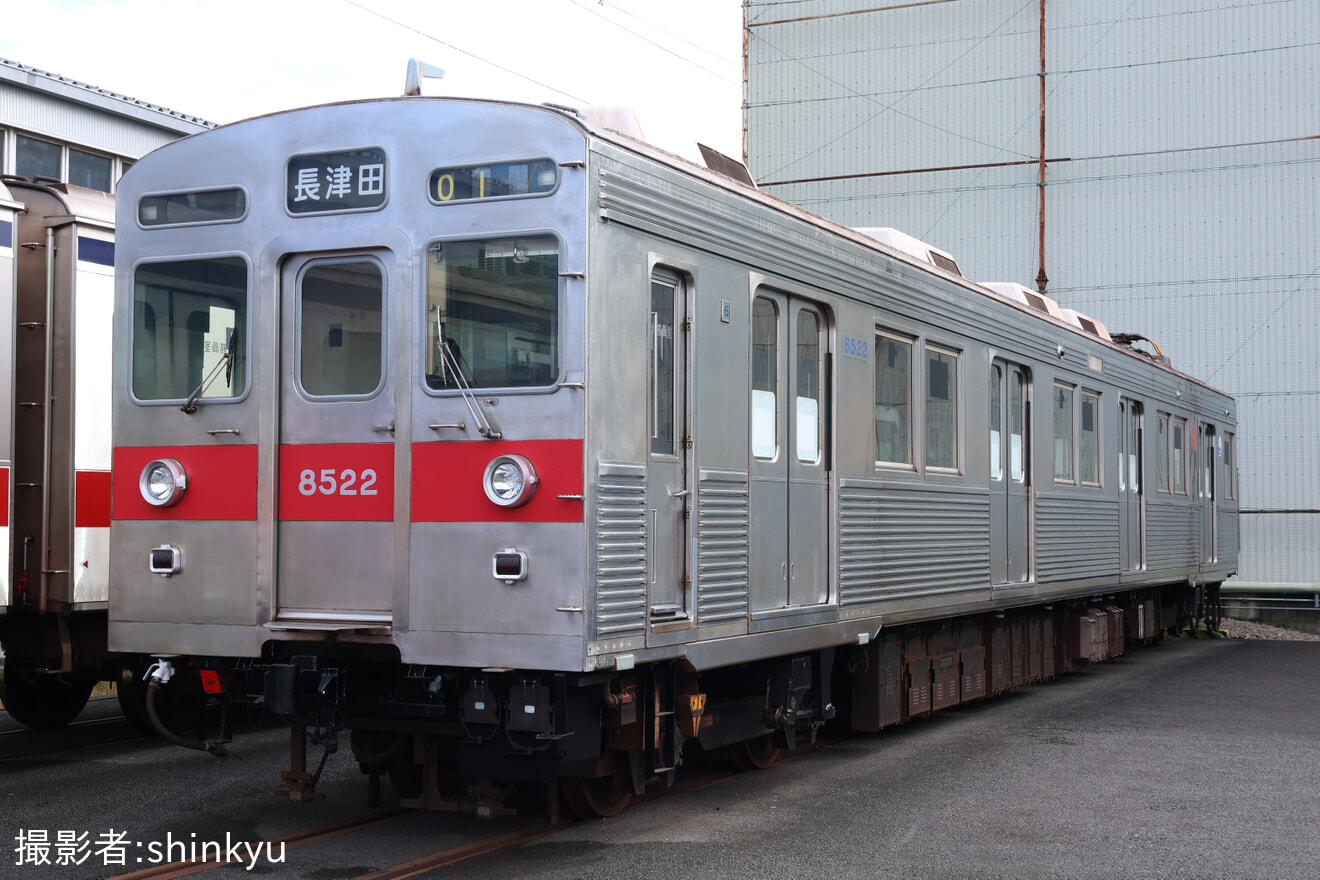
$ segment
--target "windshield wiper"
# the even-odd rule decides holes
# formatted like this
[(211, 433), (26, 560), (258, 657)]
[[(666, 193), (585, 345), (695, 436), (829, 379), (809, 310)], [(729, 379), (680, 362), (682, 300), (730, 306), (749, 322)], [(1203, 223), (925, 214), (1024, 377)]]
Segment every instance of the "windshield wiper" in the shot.
[(187, 414), (194, 414), (198, 409), (198, 403), (205, 392), (219, 375), (221, 367), (225, 367), (224, 372), (227, 387), (232, 387), (233, 364), (235, 355), (236, 329), (231, 331), (228, 343), (227, 349), (221, 358), (188, 397), (180, 409)]
[(451, 375), (477, 425), (480, 435), (487, 439), (498, 440), (502, 438), (502, 433), (496, 430), (482, 408), (463, 373), (452, 343), (445, 335), (443, 322), (438, 322), (438, 336), (436, 344), (442, 360), (442, 371)]

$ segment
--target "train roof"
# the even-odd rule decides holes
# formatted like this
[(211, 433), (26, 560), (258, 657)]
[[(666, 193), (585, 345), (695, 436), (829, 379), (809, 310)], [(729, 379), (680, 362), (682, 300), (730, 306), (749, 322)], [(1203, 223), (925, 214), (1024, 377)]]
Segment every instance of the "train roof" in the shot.
[(66, 210), (64, 214), (46, 213), (46, 226), (57, 226), (73, 221), (114, 229), (115, 220), (115, 198), (112, 194), (64, 183), (36, 183), (10, 178), (4, 181), (11, 187), (11, 196), (20, 203), (24, 200), (24, 190), (34, 190), (50, 196)]
[(5, 185), (4, 181), (0, 180), (0, 207), (13, 208), (21, 208), (21, 204), (13, 199), (9, 191)]
[[(1232, 397), (1206, 382), (1172, 367), (1165, 358), (1157, 359), (1138, 349), (1089, 332), (1078, 322), (1034, 308), (1026, 302), (966, 279), (961, 273), (942, 266), (939, 261), (925, 259), (875, 235), (875, 229), (853, 229), (821, 216), (718, 171), (705, 167), (632, 135), (609, 127), (609, 122), (619, 114), (605, 114), (594, 123), (590, 114), (576, 108), (550, 103), (537, 104), (491, 99), (443, 96), (394, 96), (336, 102), (278, 111), (218, 126), (216, 132), (258, 120), (330, 108), (376, 103), (460, 103), (519, 108), (554, 115), (577, 127), (586, 135), (657, 162), (782, 214), (904, 263), (920, 271), (932, 274), (977, 295), (1022, 311), (1035, 320), (1047, 322), (1128, 357), (1137, 359), (1225, 397)], [(172, 143), (180, 143), (209, 133), (201, 132)], [(1121, 337), (1141, 337), (1137, 334), (1115, 334)], [(157, 149), (169, 149), (169, 144)]]
[[(951, 254), (922, 242), (916, 242), (926, 249), (946, 258), (950, 266), (943, 265), (944, 260), (924, 257), (914, 249), (903, 246), (903, 239), (915, 239), (896, 230), (896, 235), (877, 234), (876, 228), (850, 228), (714, 170), (702, 166), (648, 143), (611, 129), (591, 126), (584, 116), (568, 108), (544, 105), (574, 119), (594, 136), (672, 166), (721, 187), (757, 201), (770, 208), (849, 239), (854, 242), (902, 261), (922, 271), (935, 274), (983, 297), (1012, 306), (1038, 320), (1049, 322), (1092, 341), (1166, 371), (1217, 394), (1232, 396), (1196, 377), (1172, 367), (1164, 357), (1156, 358), (1139, 349), (1112, 340), (1108, 330), (1095, 317), (1088, 320), (1097, 327), (1095, 332), (1087, 330), (1083, 321), (1087, 316), (1055, 305), (1054, 310), (1035, 308), (1027, 299), (1007, 296), (1002, 291), (965, 279)], [(1120, 334), (1145, 339), (1140, 334)], [(1014, 285), (1025, 291), (1031, 292), (1023, 285)]]

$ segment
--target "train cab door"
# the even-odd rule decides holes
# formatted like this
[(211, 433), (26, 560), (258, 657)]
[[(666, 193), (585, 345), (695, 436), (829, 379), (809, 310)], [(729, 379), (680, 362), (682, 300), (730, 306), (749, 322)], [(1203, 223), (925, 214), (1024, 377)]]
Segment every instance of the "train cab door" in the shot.
[(1141, 403), (1123, 397), (1119, 402), (1118, 447), (1118, 474), (1120, 548), (1123, 570), (1129, 571), (1144, 569), (1144, 532), (1143, 407)]
[(995, 358), (990, 373), (990, 473), (991, 576), (993, 585), (1008, 585), (1026, 582), (1030, 579), (1030, 446), (1028, 432), (1029, 377), (1025, 367)]
[(688, 521), (693, 502), (690, 489), (688, 459), (691, 447), (689, 424), (688, 350), (686, 324), (686, 287), (676, 275), (660, 272), (652, 278), (649, 334), (648, 429), (649, 437), (647, 503), (651, 541), (648, 555), (647, 598), (650, 621), (658, 626), (688, 618)]
[(1201, 515), (1201, 562), (1217, 562), (1217, 522), (1218, 490), (1216, 470), (1217, 431), (1214, 425), (1202, 422), (1199, 439), (1199, 448), (1196, 452), (1199, 469), (1199, 487)]
[(750, 603), (752, 612), (823, 604), (829, 599), (828, 559), (829, 399), (825, 381), (826, 323), (824, 309), (808, 300), (761, 289), (752, 301), (752, 371), (749, 486), (750, 504)]
[(286, 259), (281, 269), (279, 438), (276, 552), (275, 622), (294, 628), (325, 629), (388, 625), (392, 618), (394, 575), (394, 380), (389, 357), (389, 303), (407, 299), (385, 295), (391, 288), (394, 263), (387, 250), (342, 255), (298, 255)]

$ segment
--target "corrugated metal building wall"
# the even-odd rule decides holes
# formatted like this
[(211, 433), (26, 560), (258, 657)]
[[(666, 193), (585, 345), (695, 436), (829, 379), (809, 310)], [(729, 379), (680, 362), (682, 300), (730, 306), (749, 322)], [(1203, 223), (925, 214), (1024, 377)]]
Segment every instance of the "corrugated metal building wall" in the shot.
[[(0, 57), (0, 172), (28, 177), (37, 174), (113, 192), (115, 182), (135, 160), (169, 141), (214, 127), (214, 123)], [(71, 165), (80, 159), (102, 167), (98, 183), (82, 180)], [(24, 161), (31, 156), (39, 161)]]
[[(941, 0), (891, 2), (749, 0), (747, 4), (747, 165), (763, 189), (850, 226), (894, 226), (955, 254), (969, 278), (1033, 286), (1043, 263), (1050, 296), (1121, 331), (1137, 331), (1154, 338), (1177, 366), (1233, 394), (1240, 401), (1241, 583), (1320, 587), (1320, 275), (1317, 169), (1320, 156), (1320, 4), (1310, 0)], [(1045, 64), (1045, 186), (1040, 186), (1042, 9)], [(1038, 204), (1043, 191), (1045, 224), (1041, 235)]]

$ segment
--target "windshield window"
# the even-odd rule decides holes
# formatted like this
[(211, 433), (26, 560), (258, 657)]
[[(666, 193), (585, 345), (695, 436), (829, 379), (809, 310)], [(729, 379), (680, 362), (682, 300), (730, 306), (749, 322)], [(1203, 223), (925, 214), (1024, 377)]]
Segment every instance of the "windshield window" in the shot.
[(384, 279), (380, 266), (370, 259), (316, 264), (303, 273), (299, 285), (300, 344), (299, 379), (303, 391), (310, 396), (366, 395), (376, 391), (382, 382), (383, 298)]
[[(454, 389), (460, 386), (451, 364), (456, 363), (466, 383), (475, 388), (547, 386), (558, 379), (558, 253), (556, 240), (548, 235), (433, 244), (428, 250), (426, 382), (431, 389)], [(445, 344), (453, 358), (441, 357), (440, 344)]]
[[(245, 389), (245, 332), (248, 274), (245, 260), (235, 257), (151, 263), (139, 266), (135, 275), (132, 380), (133, 395), (140, 400), (179, 400), (188, 398), (215, 369), (222, 373), (204, 389), (201, 399), (221, 399), (241, 396)], [(235, 354), (228, 365), (220, 364), (232, 345)]]

